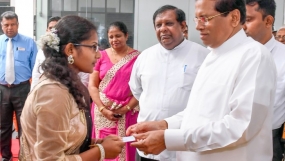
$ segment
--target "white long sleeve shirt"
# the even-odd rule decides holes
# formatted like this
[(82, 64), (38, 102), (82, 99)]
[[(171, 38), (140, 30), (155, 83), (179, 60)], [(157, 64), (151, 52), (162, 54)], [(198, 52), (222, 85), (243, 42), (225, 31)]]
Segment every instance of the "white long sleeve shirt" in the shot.
[(35, 63), (32, 73), (32, 80), (31, 87), (30, 91), (31, 90), (35, 87), (34, 86), (38, 84), (40, 76), (42, 75), (43, 71), (41, 67), (40, 66), (45, 59), (45, 57), (43, 51), (40, 49), (39, 49), (37, 54)]
[[(191, 89), (195, 78), (199, 68), (209, 51), (201, 45), (185, 40), (179, 45), (171, 50), (165, 49), (161, 44), (157, 44), (149, 48), (142, 52), (134, 64), (129, 84), (132, 92), (136, 99), (139, 100), (140, 110), (138, 118), (138, 122), (147, 121), (160, 120), (171, 116), (181, 111), (186, 107)], [(169, 152), (165, 151), (158, 155), (149, 155), (145, 156), (142, 152), (138, 151), (142, 157), (166, 161), (176, 161), (175, 152)]]
[(275, 102), (273, 108), (273, 129), (277, 129), (280, 128), (285, 121), (285, 45), (276, 40), (273, 36), (272, 37), (265, 45), (270, 51), (276, 65), (277, 73), (277, 81), (275, 98)]
[(258, 43), (251, 38), (247, 37), (244, 31), (240, 31), (217, 48), (212, 49), (212, 52), (207, 56), (198, 73), (195, 81), (192, 90), (186, 109), (173, 117), (166, 119), (169, 129), (165, 130), (165, 142), (168, 150), (177, 151), (177, 161), (245, 161), (272, 161), (272, 111), (274, 100), (276, 81), (276, 71), (274, 62), (269, 52), (266, 47)]

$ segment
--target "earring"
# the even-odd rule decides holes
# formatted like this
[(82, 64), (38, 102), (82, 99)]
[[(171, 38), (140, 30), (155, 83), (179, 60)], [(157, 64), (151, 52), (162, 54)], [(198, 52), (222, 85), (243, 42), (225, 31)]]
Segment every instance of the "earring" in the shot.
[(69, 64), (73, 64), (74, 63), (74, 59), (72, 55), (69, 55), (68, 58), (68, 62)]

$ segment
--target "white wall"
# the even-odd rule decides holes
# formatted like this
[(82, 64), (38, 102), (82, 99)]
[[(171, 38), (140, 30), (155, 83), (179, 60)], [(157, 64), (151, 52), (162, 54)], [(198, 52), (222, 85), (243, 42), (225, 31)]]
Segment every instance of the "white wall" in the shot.
[(285, 13), (285, 9), (284, 11), (285, 4), (284, 0), (275, 0), (277, 8), (276, 7), (275, 20), (274, 26), (276, 30), (277, 28), (277, 30), (284, 25), (285, 21), (284, 23), (285, 19), (284, 20)]
[(174, 5), (175, 6), (181, 9), (185, 12), (187, 16), (189, 12), (189, 0), (136, 0), (135, 3), (135, 21), (134, 42), (134, 48), (139, 49), (137, 50), (141, 51), (157, 43), (158, 43), (154, 29), (152, 17), (155, 11), (160, 7), (166, 4)]
[(19, 23), (19, 27), (18, 32), (22, 34), (30, 37), (33, 38), (34, 22), (34, 5), (35, 1), (33, 0), (11, 0), (10, 4), (15, 7), (15, 11), (18, 16)]

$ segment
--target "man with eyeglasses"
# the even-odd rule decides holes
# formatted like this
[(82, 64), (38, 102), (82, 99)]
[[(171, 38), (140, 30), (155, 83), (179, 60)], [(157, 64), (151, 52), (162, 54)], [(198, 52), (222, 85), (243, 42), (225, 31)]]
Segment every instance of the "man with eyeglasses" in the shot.
[(271, 114), (274, 101), (276, 78), (276, 71), (274, 62), (271, 57), (270, 52), (262, 45), (251, 38), (247, 37), (243, 29), (243, 25), (246, 19), (245, 4), (244, 0), (196, 0), (195, 11), (195, 15), (196, 29), (200, 32), (200, 36), (204, 44), (211, 48), (211, 52), (206, 58), (200, 68), (194, 83), (189, 99), (188, 104), (185, 110), (171, 117), (160, 121), (148, 122), (142, 122), (128, 128), (127, 135), (133, 135), (137, 141), (130, 144), (147, 153), (158, 154), (164, 149), (176, 151), (177, 156), (176, 161), (252, 161), (268, 161), (272, 159), (272, 127)]
[(284, 144), (281, 140), (282, 136), (283, 126), (282, 126), (285, 121), (285, 58), (284, 60), (285, 45), (281, 43), (276, 40), (272, 33), (272, 29), (274, 24), (276, 5), (275, 0), (246, 0), (246, 22), (244, 25), (244, 29), (247, 35), (251, 37), (262, 44), (270, 51), (274, 61), (276, 65), (277, 73), (277, 83), (276, 87), (275, 100), (273, 108), (272, 130), (273, 146), (273, 161), (281, 161), (283, 157), (284, 149)]
[(284, 44), (285, 44), (285, 26), (284, 26), (280, 28), (276, 34), (276, 35), (275, 39), (280, 42)]
[(33, 39), (18, 33), (18, 29), (19, 25), (18, 18), (17, 14), (11, 11), (5, 11), (1, 16), (1, 24), (4, 34), (0, 36), (0, 121), (0, 149), (2, 157), (2, 161), (7, 161), (12, 160), (11, 144), (12, 132), (12, 126), (13, 122), (12, 120), (14, 111), (15, 111), (18, 128), (18, 136), (20, 136), (22, 131), (20, 122), (20, 118), (25, 101), (30, 90), (30, 85), (29, 80), (32, 75), (32, 70), (34, 66), (37, 51), (37, 47)]

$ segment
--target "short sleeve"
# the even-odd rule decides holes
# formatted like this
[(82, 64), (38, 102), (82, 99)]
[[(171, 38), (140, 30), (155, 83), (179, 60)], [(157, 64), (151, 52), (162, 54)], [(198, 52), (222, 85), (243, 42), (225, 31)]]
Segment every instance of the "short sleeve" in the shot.
[(102, 63), (103, 57), (105, 56), (106, 52), (105, 50), (101, 51), (100, 50), (100, 55), (101, 55), (100, 59), (98, 59), (94, 67), (95, 72), (96, 71), (100, 71), (100, 67)]

